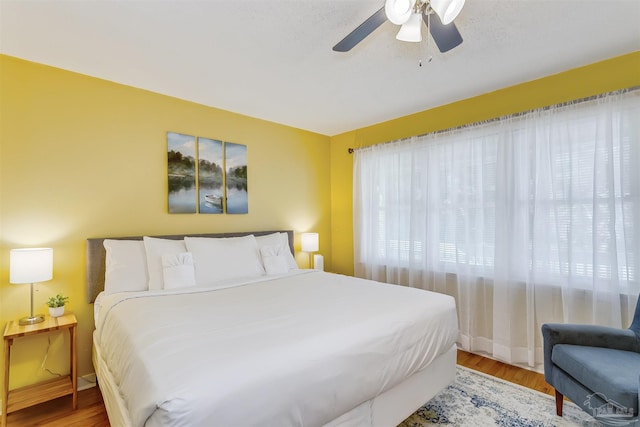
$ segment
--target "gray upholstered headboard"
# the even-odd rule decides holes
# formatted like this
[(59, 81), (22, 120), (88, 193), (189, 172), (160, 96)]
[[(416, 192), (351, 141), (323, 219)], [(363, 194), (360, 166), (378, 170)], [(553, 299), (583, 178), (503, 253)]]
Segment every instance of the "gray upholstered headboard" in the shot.
[[(114, 237), (92, 238), (87, 239), (86, 254), (86, 275), (87, 297), (89, 303), (93, 303), (98, 294), (104, 290), (106, 252), (102, 242), (106, 239), (129, 240), (142, 240), (143, 236), (134, 236), (132, 237)], [(215, 237), (220, 238), (244, 236), (252, 234), (257, 236), (271, 234), (277, 232), (287, 232), (291, 251), (295, 255), (294, 246), (294, 236), (292, 230), (276, 230), (274, 231), (265, 231), (243, 232), (205, 234), (193, 234), (150, 236), (151, 237), (179, 240), (186, 236), (193, 237)]]

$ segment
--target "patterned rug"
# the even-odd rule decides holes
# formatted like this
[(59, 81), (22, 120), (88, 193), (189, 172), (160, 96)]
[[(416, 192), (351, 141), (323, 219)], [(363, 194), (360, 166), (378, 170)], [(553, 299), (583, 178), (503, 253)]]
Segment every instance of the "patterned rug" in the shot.
[(411, 416), (401, 423), (399, 427), (419, 427), (437, 425), (485, 427), (491, 426), (556, 427), (574, 426), (593, 427), (602, 425), (571, 402), (564, 402), (563, 418), (555, 415), (555, 402), (554, 397), (462, 367), (458, 366), (455, 383), (449, 386)]

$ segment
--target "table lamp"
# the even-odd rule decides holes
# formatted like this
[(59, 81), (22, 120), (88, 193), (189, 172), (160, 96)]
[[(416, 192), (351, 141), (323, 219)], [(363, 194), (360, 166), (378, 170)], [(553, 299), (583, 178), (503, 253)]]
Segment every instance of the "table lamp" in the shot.
[(42, 282), (52, 280), (53, 260), (53, 249), (49, 248), (27, 248), (23, 249), (12, 249), (10, 252), (10, 283), (15, 284), (30, 284), (30, 316), (18, 320), (20, 325), (30, 325), (44, 321), (44, 315), (40, 314), (34, 315), (33, 306), (33, 286), (35, 282)]
[(301, 251), (309, 253), (309, 267), (312, 268), (312, 252), (317, 252), (319, 249), (319, 237), (318, 233), (303, 233), (301, 237)]

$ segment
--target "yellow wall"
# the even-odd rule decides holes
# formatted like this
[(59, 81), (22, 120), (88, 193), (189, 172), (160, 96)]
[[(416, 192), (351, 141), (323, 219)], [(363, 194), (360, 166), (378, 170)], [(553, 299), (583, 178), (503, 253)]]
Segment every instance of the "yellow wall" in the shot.
[[(69, 308), (79, 318), (79, 374), (92, 373), (91, 356), (92, 306), (86, 302), (85, 281), (85, 239), (89, 237), (255, 230), (292, 229), (297, 232), (316, 231), (320, 233), (320, 248), (330, 269), (330, 146), (328, 137), (53, 68), (0, 55), (0, 329), (10, 320), (26, 316), (29, 310), (29, 285), (9, 285), (9, 249), (21, 247), (46, 246), (54, 248), (54, 280), (36, 286), (35, 304), (38, 312), (46, 311), (45, 300), (58, 292), (70, 296)], [(166, 131), (172, 131), (246, 144), (248, 152), (249, 215), (179, 215), (167, 213)], [(39, 369), (48, 345), (45, 337), (16, 340), (12, 354), (11, 388), (50, 378)], [(67, 373), (66, 336), (58, 334), (54, 339), (46, 368)], [(297, 261), (306, 268), (308, 257), (299, 253)]]
[(397, 119), (337, 135), (331, 138), (331, 211), (333, 271), (353, 275), (352, 166), (352, 155), (347, 152), (348, 147), (361, 147), (427, 133), (576, 99), (610, 91), (640, 85), (640, 51), (630, 54), (511, 87)]

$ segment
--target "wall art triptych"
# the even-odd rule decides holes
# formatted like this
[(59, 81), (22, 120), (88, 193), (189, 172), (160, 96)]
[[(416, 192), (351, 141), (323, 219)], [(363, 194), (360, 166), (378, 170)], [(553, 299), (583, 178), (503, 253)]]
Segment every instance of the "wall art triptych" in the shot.
[(248, 214), (247, 159), (247, 149), (245, 145), (171, 132), (167, 132), (168, 172), (168, 199), (169, 213), (189, 213), (220, 214), (225, 212), (229, 214)]

